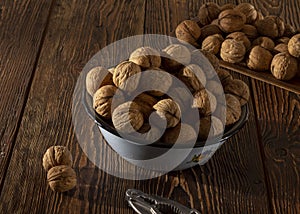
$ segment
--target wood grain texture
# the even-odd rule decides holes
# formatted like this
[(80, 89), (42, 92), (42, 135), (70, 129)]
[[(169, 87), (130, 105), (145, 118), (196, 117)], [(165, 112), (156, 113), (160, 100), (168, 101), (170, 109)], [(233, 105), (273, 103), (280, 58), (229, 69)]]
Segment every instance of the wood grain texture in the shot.
[(6, 170), (9, 163), (12, 150), (14, 146), (15, 137), (17, 133), (30, 86), (36, 63), (36, 58), (38, 57), (47, 20), (51, 5), (51, 1), (8, 1), (0, 1), (0, 90), (1, 97), (0, 108), (0, 189), (1, 189)]
[[(124, 37), (143, 33), (144, 1), (111, 1), (107, 2), (101, 1), (78, 1), (56, 1), (51, 14), (48, 29), (27, 103), (14, 150), (1, 195), (0, 213), (127, 213), (128, 209), (124, 199), (124, 192), (132, 182), (128, 182), (106, 174), (94, 167), (83, 153), (77, 141), (73, 130), (71, 108), (73, 91), (78, 77), (84, 65), (92, 55), (108, 44)], [(41, 159), (45, 150), (54, 144), (61, 145), (66, 145), (71, 151), (74, 156), (74, 164), (78, 177), (78, 185), (76, 189), (64, 194), (56, 194), (51, 191), (46, 182), (46, 174), (41, 165)], [(110, 157), (103, 156), (104, 161)]]

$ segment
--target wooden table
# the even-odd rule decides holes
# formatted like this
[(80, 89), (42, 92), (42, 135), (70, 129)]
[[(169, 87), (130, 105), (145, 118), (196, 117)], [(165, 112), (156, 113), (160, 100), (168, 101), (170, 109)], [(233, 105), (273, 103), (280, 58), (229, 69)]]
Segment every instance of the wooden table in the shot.
[[(240, 75), (235, 75), (248, 83), (251, 89), (250, 112), (249, 122), (238, 134), (221, 147), (207, 164), (183, 171), (169, 173), (160, 177), (148, 180), (138, 181), (122, 179), (112, 176), (97, 168), (89, 161), (78, 143), (73, 129), (71, 109), (73, 91), (80, 72), (89, 59), (100, 49), (113, 42), (129, 36), (147, 33), (155, 33), (169, 35), (180, 21), (196, 16), (198, 9), (204, 1), (199, 0), (187, 1), (163, 0), (109, 1), (29, 0), (24, 1), (1, 0), (0, 5), (0, 88), (1, 95), (0, 110), (0, 213), (133, 213), (123, 198), (127, 188), (136, 188), (148, 193), (169, 197), (206, 213), (300, 213), (300, 96), (262, 82)], [(78, 183), (76, 189), (63, 194), (52, 192), (46, 183), (46, 174), (41, 165), (41, 159), (46, 149), (52, 145), (65, 145), (70, 149), (74, 157), (74, 167), (78, 176)], [(288, 22), (299, 29), (300, 0), (249, 0), (264, 14), (279, 15)], [(103, 146), (100, 158), (105, 162), (109, 157), (108, 146)], [(96, 137), (105, 145), (96, 127), (91, 125)], [(241, 2), (232, 0), (213, 0), (220, 4)]]

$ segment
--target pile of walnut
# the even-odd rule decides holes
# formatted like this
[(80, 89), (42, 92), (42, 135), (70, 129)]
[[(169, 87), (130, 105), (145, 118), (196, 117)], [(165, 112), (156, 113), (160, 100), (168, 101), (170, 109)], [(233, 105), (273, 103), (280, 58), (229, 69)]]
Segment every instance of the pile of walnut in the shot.
[(72, 156), (70, 152), (66, 147), (62, 146), (50, 146), (52, 147), (48, 148), (43, 157), (42, 164), (44, 168), (47, 172), (47, 180), (50, 187), (53, 191), (60, 192), (64, 192), (73, 189), (76, 185), (77, 181), (76, 176), (76, 174), (72, 167)]
[[(223, 131), (224, 124), (216, 117), (211, 115), (217, 108), (219, 97), (223, 95), (223, 87), (225, 92), (226, 104), (226, 126), (232, 125), (240, 119), (242, 110), (242, 105), (246, 104), (250, 96), (248, 87), (243, 81), (235, 79), (225, 70), (220, 70), (218, 58), (208, 52), (203, 52), (214, 67), (218, 74), (201, 68), (196, 64), (199, 60), (199, 50), (190, 51), (186, 46), (179, 44), (172, 44), (162, 50), (156, 50), (150, 47), (141, 47), (132, 52), (128, 61), (124, 61), (115, 67), (109, 70), (101, 66), (93, 68), (87, 73), (86, 80), (86, 87), (87, 91), (93, 98), (93, 107), (99, 116), (112, 123), (117, 130), (128, 134), (136, 132), (147, 134), (145, 139), (153, 142), (159, 140), (164, 143), (185, 142), (197, 138), (203, 140), (207, 139), (211, 126), (213, 131), (209, 136), (215, 136), (219, 134)], [(184, 110), (180, 108), (178, 104), (165, 94), (159, 91), (152, 90), (140, 94), (132, 101), (125, 102), (123, 98), (115, 93), (119, 87), (122, 91), (125, 86), (132, 91), (136, 89), (138, 84), (145, 86), (150, 84), (152, 89), (164, 87), (164, 91), (168, 91), (168, 94), (177, 94), (184, 105), (188, 105), (196, 110), (200, 114), (200, 130), (194, 130), (191, 125), (181, 122), (181, 115)], [(185, 84), (193, 95), (193, 101), (189, 104), (181, 88), (172, 86), (172, 74)], [(149, 115), (156, 116), (156, 121), (166, 121), (166, 130), (161, 137), (159, 122), (154, 127), (150, 127), (149, 122)], [(162, 72), (165, 73), (163, 77), (158, 76), (153, 79), (138, 78), (139, 72), (148, 72), (146, 70), (157, 71), (157, 75)], [(124, 84), (127, 79), (134, 75), (137, 76), (134, 80), (137, 84), (128, 85)], [(184, 137), (177, 139), (180, 129), (184, 129)], [(112, 107), (112, 100), (113, 96), (117, 100), (117, 104)], [(158, 85), (158, 78), (163, 78), (164, 84)], [(216, 77), (220, 79), (219, 84), (216, 80)], [(103, 80), (103, 74), (108, 73)]]
[(201, 6), (197, 16), (191, 20), (186, 20), (180, 23), (176, 29), (176, 37), (180, 40), (184, 41), (211, 53), (218, 56), (225, 61), (231, 63), (239, 63), (255, 71), (271, 71), (274, 77), (281, 80), (289, 80), (300, 74), (300, 36), (299, 31), (296, 31), (293, 26), (287, 24), (279, 17), (270, 15), (265, 17), (249, 3), (242, 3), (236, 6), (232, 4), (228, 4), (221, 6), (214, 3), (206, 3)]

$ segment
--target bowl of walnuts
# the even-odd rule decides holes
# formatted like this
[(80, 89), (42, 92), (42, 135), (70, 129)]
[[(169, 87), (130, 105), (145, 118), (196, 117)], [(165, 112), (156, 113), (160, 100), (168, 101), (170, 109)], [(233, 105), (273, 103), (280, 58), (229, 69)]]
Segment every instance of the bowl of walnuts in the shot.
[(109, 146), (123, 158), (133, 164), (145, 168), (158, 171), (167, 171), (187, 169), (196, 165), (206, 163), (223, 143), (241, 129), (248, 119), (248, 109), (247, 102), (250, 95), (248, 85), (240, 80), (233, 78), (229, 72), (219, 67), (218, 59), (214, 55), (178, 42), (159, 49), (148, 46), (140, 47), (131, 52), (127, 59), (120, 62), (114, 67), (108, 68), (101, 66), (96, 66), (89, 70), (85, 77), (85, 85), (82, 95), (83, 104), (88, 114), (96, 123)]

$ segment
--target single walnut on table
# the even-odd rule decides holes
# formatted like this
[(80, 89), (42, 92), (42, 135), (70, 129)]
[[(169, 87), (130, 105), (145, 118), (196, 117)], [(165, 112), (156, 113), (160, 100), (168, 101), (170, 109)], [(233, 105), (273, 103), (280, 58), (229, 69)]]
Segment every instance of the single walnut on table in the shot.
[(273, 75), (276, 79), (285, 80), (289, 80), (296, 76), (296, 75), (298, 71), (298, 64), (297, 59), (290, 55), (289, 53), (285, 52), (284, 53), (280, 53), (274, 56), (274, 57), (271, 64), (271, 71)]
[(138, 65), (145, 69), (147, 68), (154, 67), (160, 67), (161, 63), (161, 60), (160, 53), (156, 50), (150, 47), (141, 47), (132, 52), (129, 58), (129, 61), (133, 62)]
[(43, 159), (42, 163), (45, 170), (47, 171), (53, 167), (57, 166), (62, 165), (72, 166), (72, 156), (70, 152), (66, 147), (62, 146), (50, 146), (52, 147), (48, 148), (43, 157)]
[(175, 102), (171, 99), (165, 99), (161, 100), (152, 107), (156, 110), (156, 111), (159, 117), (166, 120), (167, 124), (167, 128), (174, 127), (179, 123), (181, 114), (180, 109), (176, 102)]

